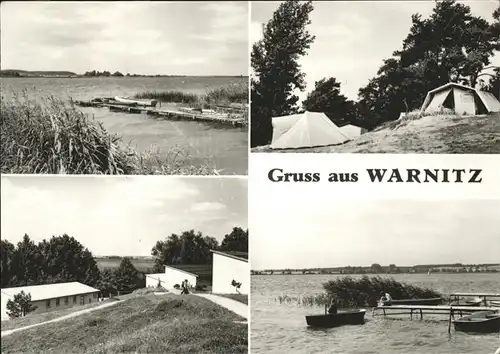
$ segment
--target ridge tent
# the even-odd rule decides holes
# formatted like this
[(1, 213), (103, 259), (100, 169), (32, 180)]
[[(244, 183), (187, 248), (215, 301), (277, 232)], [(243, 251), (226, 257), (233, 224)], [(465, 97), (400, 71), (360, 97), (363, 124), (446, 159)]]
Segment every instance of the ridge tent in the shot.
[(311, 147), (340, 144), (344, 143), (350, 139), (323, 113), (306, 111), (304, 113), (272, 118), (273, 134), (271, 145), (272, 149), (300, 148), (307, 147)]
[(456, 114), (472, 115), (493, 112), (500, 112), (500, 103), (496, 97), (489, 92), (483, 91), (467, 86), (455, 83), (449, 83), (428, 92), (421, 109), (421, 113), (428, 112), (435, 112), (444, 108), (448, 108), (454, 110)]
[(358, 137), (366, 132), (366, 129), (354, 125), (348, 124), (341, 127), (340, 126), (340, 131), (346, 136), (351, 139)]

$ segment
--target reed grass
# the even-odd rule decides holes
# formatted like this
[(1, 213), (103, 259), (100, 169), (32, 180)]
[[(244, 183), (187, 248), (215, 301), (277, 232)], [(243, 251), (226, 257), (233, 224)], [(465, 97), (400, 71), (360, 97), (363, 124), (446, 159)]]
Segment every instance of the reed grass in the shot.
[(248, 103), (248, 83), (236, 83), (217, 88), (208, 89), (205, 94), (200, 95), (192, 93), (175, 90), (169, 91), (149, 91), (136, 94), (134, 98), (143, 99), (154, 99), (161, 102), (190, 104), (191, 105), (198, 108), (208, 108), (213, 105), (227, 105), (233, 103), (245, 104)]
[(141, 154), (122, 144), (122, 139), (118, 135), (108, 133), (101, 123), (77, 110), (72, 102), (68, 104), (53, 97), (49, 97), (40, 102), (30, 100), (24, 92), (15, 96), (10, 100), (2, 98), (0, 116), (0, 142), (1, 173), (24, 174), (107, 174), (111, 175), (128, 174), (190, 174), (203, 175), (216, 174), (217, 170), (207, 164), (202, 166), (190, 165), (190, 154), (179, 148), (164, 152), (154, 149)]
[(339, 308), (374, 307), (380, 298), (380, 291), (388, 292), (394, 299), (415, 299), (441, 297), (442, 295), (434, 290), (396, 281), (392, 278), (372, 277), (364, 276), (361, 278), (354, 278), (347, 276), (326, 282), (323, 285), (325, 292), (313, 295), (295, 296), (290, 296), (286, 294), (279, 296), (274, 300), (282, 304), (296, 304), (300, 306), (323, 306), (329, 303), (334, 295), (337, 299)]

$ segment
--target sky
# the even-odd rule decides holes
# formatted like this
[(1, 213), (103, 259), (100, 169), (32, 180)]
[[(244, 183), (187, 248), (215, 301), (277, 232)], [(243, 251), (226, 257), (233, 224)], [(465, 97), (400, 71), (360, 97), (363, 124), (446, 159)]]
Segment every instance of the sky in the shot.
[[(299, 61), (306, 76), (307, 87), (304, 92), (297, 92), (301, 101), (305, 99), (307, 95), (314, 87), (314, 82), (326, 77), (335, 77), (341, 84), (341, 92), (352, 100), (357, 100), (358, 90), (368, 84), (368, 80), (375, 76), (384, 59), (390, 58), (395, 50), (401, 48), (403, 40), (407, 35), (411, 26), (411, 14), (419, 13), (426, 17), (430, 15), (435, 4), (432, 0), (418, 2), (414, 1), (397, 2), (393, 1), (378, 1), (366, 2), (362, 1), (340, 2), (319, 1), (313, 2), (314, 8), (310, 15), (311, 24), (307, 28), (316, 38), (306, 56), (302, 57)], [(262, 35), (262, 24), (267, 23), (281, 2), (261, 2), (253, 1), (251, 11), (250, 43), (258, 41)], [(476, 0), (466, 2), (474, 15), (482, 17), (490, 22), (493, 20), (492, 15), (498, 4), (498, 0)], [(500, 66), (500, 55), (497, 54), (492, 61), (493, 65)]]
[(1, 2), (1, 55), (2, 69), (73, 71), (80, 74), (92, 70), (144, 74), (211, 75), (248, 75), (248, 31), (249, 11), (247, 2), (141, 2), (23, 2), (7, 2)]
[(9, 177), (1, 176), (1, 238), (16, 244), (26, 233), (36, 242), (66, 233), (75, 238), (97, 256), (109, 255), (130, 256), (150, 256), (152, 248), (158, 240), (163, 240), (174, 232), (178, 234), (191, 229), (216, 238), (219, 242), (236, 226), (247, 229), (247, 182), (245, 178), (211, 178), (150, 176), (140, 177), (64, 177), (29, 176)]
[(500, 229), (497, 224), (500, 213), (500, 199), (425, 200), (421, 199), (348, 199), (322, 198), (318, 195), (314, 204), (296, 201), (280, 202), (276, 196), (266, 196), (267, 203), (260, 199), (250, 207), (252, 212), (250, 223), (251, 230), (250, 247), (252, 269), (295, 269), (346, 266), (368, 266), (372, 264), (410, 266), (420, 264), (456, 263), (471, 264), (500, 262)]

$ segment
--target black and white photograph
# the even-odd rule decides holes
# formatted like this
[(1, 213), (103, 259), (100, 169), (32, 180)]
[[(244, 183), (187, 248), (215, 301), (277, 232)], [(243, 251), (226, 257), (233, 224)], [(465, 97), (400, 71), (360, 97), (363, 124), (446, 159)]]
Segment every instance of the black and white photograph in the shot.
[(252, 152), (333, 153), (392, 153), (443, 154), (499, 154), (500, 147), (500, 1), (424, 1), (265, 1), (251, 3), (251, 144)]
[(248, 260), (247, 179), (234, 177), (219, 178), (201, 177), (133, 176), (125, 177), (1, 176), (1, 352), (7, 353), (248, 353), (248, 296), (250, 288), (250, 270)]
[(252, 238), (251, 243), (251, 353), (274, 353), (403, 354), (495, 353), (499, 346), (500, 320), (500, 230), (498, 226), (500, 199), (434, 199), (320, 198), (287, 198), (284, 193), (264, 202), (264, 196), (257, 202), (250, 201)]
[(112, 1), (106, 2), (2, 1), (1, 6), (1, 173), (17, 174), (232, 175), (246, 175), (248, 171), (249, 71), (249, 2), (216, 1), (176, 1), (152, 2)]

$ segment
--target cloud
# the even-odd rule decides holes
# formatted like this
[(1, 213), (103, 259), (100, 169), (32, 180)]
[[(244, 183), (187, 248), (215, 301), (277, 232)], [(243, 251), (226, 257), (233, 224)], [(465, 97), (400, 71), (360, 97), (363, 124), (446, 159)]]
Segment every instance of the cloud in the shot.
[(198, 212), (212, 212), (224, 210), (228, 207), (226, 205), (218, 202), (198, 202), (200, 203), (196, 203), (191, 206), (191, 211)]
[(78, 3), (20, 2), (5, 5), (3, 1), (1, 15), (1, 41), (2, 67), (30, 70), (68, 70), (80, 73), (93, 69), (152, 74), (162, 73), (166, 74), (207, 75), (213, 74), (232, 75), (247, 71), (248, 55), (248, 4), (236, 2), (221, 3), (171, 2), (126, 2)]

